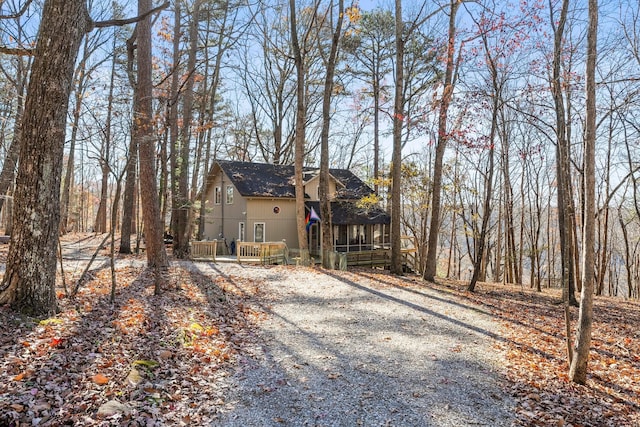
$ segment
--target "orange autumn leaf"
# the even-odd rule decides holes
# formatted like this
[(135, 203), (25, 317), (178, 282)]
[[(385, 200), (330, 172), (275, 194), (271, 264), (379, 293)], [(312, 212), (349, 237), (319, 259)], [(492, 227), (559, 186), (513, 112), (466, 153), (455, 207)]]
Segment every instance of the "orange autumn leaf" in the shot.
[(103, 385), (108, 383), (109, 379), (105, 376), (101, 374), (97, 374), (92, 377), (92, 381), (97, 384), (99, 385)]
[(23, 380), (25, 376), (25, 372), (23, 372), (17, 375), (12, 379), (15, 381), (19, 381)]
[(55, 347), (59, 346), (62, 342), (62, 338), (52, 338), (50, 344), (51, 347)]

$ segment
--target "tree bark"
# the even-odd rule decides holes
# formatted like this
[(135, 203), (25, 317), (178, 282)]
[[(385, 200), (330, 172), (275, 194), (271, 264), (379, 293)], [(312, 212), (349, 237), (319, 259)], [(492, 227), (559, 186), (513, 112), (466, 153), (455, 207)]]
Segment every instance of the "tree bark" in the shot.
[(297, 18), (295, 0), (289, 0), (292, 49), (293, 53), (297, 79), (296, 84), (296, 112), (295, 135), (294, 163), (295, 183), (295, 200), (296, 224), (300, 259), (302, 265), (308, 265), (310, 262), (310, 258), (305, 219), (305, 210), (304, 199), (305, 195), (303, 178), (305, 143), (305, 135), (306, 113), (307, 109), (305, 99), (305, 66), (297, 32)]
[(443, 168), (443, 161), (448, 139), (447, 123), (449, 106), (453, 95), (454, 83), (453, 79), (454, 73), (455, 40), (456, 32), (455, 18), (460, 4), (460, 0), (452, 0), (450, 4), (450, 11), (448, 31), (447, 56), (443, 92), (440, 102), (438, 122), (438, 131), (433, 172), (433, 185), (431, 205), (431, 216), (428, 239), (427, 254), (423, 279), (429, 281), (433, 281), (437, 272), (437, 262), (438, 236), (440, 225), (441, 197)]
[(401, 202), (402, 168), (402, 130), (404, 123), (404, 101), (403, 97), (404, 73), (404, 23), (402, 15), (402, 0), (395, 0), (395, 60), (396, 64), (395, 75), (395, 83), (393, 129), (392, 173), (391, 206), (391, 264), (390, 269), (393, 274), (402, 275), (401, 240)]
[[(148, 266), (152, 268), (167, 268), (168, 264), (163, 238), (163, 232), (161, 224), (159, 200), (155, 166), (156, 150), (155, 138), (153, 130), (153, 119), (152, 98), (153, 94), (152, 71), (151, 17), (148, 16), (137, 24), (137, 83), (134, 98), (134, 108), (133, 139), (137, 140), (140, 160), (140, 179), (142, 214), (145, 227), (145, 237), (147, 260)], [(151, 0), (139, 0), (138, 5), (139, 16), (151, 10)], [(155, 292), (159, 291), (158, 285)]]
[[(0, 196), (6, 195), (9, 190), (12, 186), (14, 182), (20, 149), (20, 131), (24, 105), (24, 94), (26, 86), (26, 70), (23, 70), (22, 61), (19, 61), (17, 81), (18, 87), (16, 88), (17, 100), (14, 129), (14, 136), (10, 143), (6, 153), (5, 158), (0, 176)], [(6, 198), (0, 197), (0, 212), (1, 212)], [(9, 223), (12, 217), (7, 217)]]
[(329, 191), (329, 134), (331, 110), (331, 102), (334, 84), (334, 77), (338, 54), (338, 48), (344, 16), (344, 0), (338, 0), (338, 16), (337, 23), (332, 36), (332, 42), (329, 57), (326, 62), (326, 75), (324, 85), (322, 112), (321, 149), (320, 172), (319, 182), (320, 212), (322, 236), (322, 260), (324, 268), (330, 268), (330, 254), (333, 249), (333, 242), (331, 220), (331, 203)]
[(485, 189), (485, 198), (483, 206), (483, 214), (479, 240), (477, 246), (477, 253), (472, 276), (469, 284), (467, 288), (468, 292), (474, 292), (477, 281), (484, 275), (485, 250), (487, 245), (487, 238), (489, 221), (491, 217), (491, 204), (494, 167), (495, 140), (497, 131), (501, 92), (501, 86), (498, 80), (498, 69), (494, 60), (486, 37), (486, 33), (483, 33), (483, 43), (485, 50), (485, 55), (491, 77), (492, 84), (491, 88), (492, 92), (492, 117), (489, 138), (489, 163), (484, 185)]
[[(102, 176), (101, 183), (101, 193), (98, 211), (96, 215), (96, 220), (95, 229), (96, 233), (105, 233), (107, 230), (107, 215), (108, 193), (109, 174), (111, 170), (110, 164), (111, 144), (111, 131), (113, 112), (113, 99), (115, 76), (116, 67), (117, 43), (115, 34), (113, 38), (112, 53), (111, 72), (108, 99), (106, 120), (104, 129), (103, 142), (101, 146), (100, 163)], [(115, 224), (111, 224), (111, 234), (114, 235)], [(114, 205), (120, 201), (114, 199)], [(120, 194), (120, 187), (117, 193), (118, 198)]]
[(174, 205), (173, 213), (175, 217), (174, 226), (174, 255), (178, 258), (186, 258), (189, 253), (189, 245), (191, 230), (190, 223), (192, 204), (189, 194), (188, 186), (191, 133), (191, 126), (193, 107), (193, 92), (195, 77), (196, 59), (198, 44), (198, 30), (200, 7), (200, 0), (194, 0), (191, 22), (189, 29), (189, 47), (187, 63), (187, 78), (183, 98), (183, 117), (179, 140), (180, 149), (178, 163), (178, 178), (172, 200)]
[(589, 22), (587, 36), (586, 89), (586, 107), (584, 157), (584, 187), (585, 191), (584, 204), (584, 222), (582, 248), (582, 284), (576, 344), (570, 368), (569, 377), (578, 384), (585, 384), (591, 339), (593, 308), (595, 249), (595, 160), (596, 104), (595, 100), (596, 92), (595, 73), (597, 54), (597, 39), (598, 5), (597, 0), (589, 0)]
[(13, 230), (7, 262), (7, 268), (0, 290), (0, 304), (10, 304), (24, 313), (37, 316), (50, 316), (56, 313), (55, 277), (58, 234), (60, 218), (60, 190), (67, 111), (75, 63), (82, 39), (90, 24), (84, 0), (48, 0), (44, 4), (42, 17), (21, 128), (20, 170), (17, 175), (16, 183)]
[(558, 209), (558, 217), (561, 253), (561, 260), (563, 291), (563, 299), (569, 304), (578, 306), (573, 294), (574, 268), (573, 254), (574, 255), (572, 223), (571, 217), (573, 213), (571, 208), (573, 204), (570, 200), (571, 193), (570, 188), (570, 173), (569, 148), (566, 136), (566, 121), (562, 88), (563, 84), (560, 74), (563, 36), (569, 1), (563, 0), (560, 17), (554, 36), (554, 52), (551, 88), (554, 100), (556, 117), (556, 170)]

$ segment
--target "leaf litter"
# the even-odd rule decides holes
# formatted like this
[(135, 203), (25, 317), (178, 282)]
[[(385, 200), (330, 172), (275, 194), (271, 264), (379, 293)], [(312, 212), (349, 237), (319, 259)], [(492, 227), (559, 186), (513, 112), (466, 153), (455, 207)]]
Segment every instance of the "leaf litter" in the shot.
[(232, 284), (223, 278), (210, 279), (174, 265), (166, 273), (166, 288), (160, 296), (153, 295), (154, 275), (144, 268), (128, 267), (117, 269), (118, 291), (114, 306), (108, 300), (110, 287), (109, 274), (100, 271), (82, 287), (75, 299), (59, 298), (59, 315), (39, 322), (19, 316), (6, 307), (0, 309), (0, 425), (98, 425), (104, 421), (124, 425), (201, 425), (210, 422), (212, 415), (225, 406), (224, 377), (228, 375), (238, 353), (250, 346), (252, 326), (261, 315), (247, 308), (246, 301), (257, 288), (253, 278), (243, 291), (236, 289), (245, 279), (233, 278)]
[[(505, 353), (504, 368), (511, 387), (510, 392), (516, 399), (516, 426), (599, 426), (640, 426), (640, 331), (640, 303), (609, 297), (597, 296), (594, 300), (594, 319), (587, 382), (584, 386), (573, 383), (568, 375), (564, 313), (560, 289), (548, 289), (538, 292), (520, 286), (482, 283), (477, 288), (475, 293), (466, 292), (464, 284), (452, 281), (444, 281), (434, 286), (468, 300), (490, 311), (502, 325), (502, 338), (495, 347)], [(577, 308), (572, 308), (572, 336), (574, 340), (578, 314)]]
[[(225, 400), (227, 394), (225, 378), (231, 374), (239, 358), (249, 355), (261, 344), (255, 334), (256, 327), (266, 315), (250, 302), (260, 294), (260, 280), (253, 277), (207, 277), (174, 264), (166, 274), (168, 288), (159, 296), (153, 296), (153, 275), (143, 268), (134, 266), (118, 268), (118, 289), (115, 305), (109, 304), (110, 278), (107, 269), (96, 269), (74, 300), (65, 299), (59, 291), (59, 315), (39, 322), (19, 316), (6, 307), (0, 307), (0, 425), (100, 425), (105, 422), (131, 426), (176, 425), (204, 425), (216, 419), (216, 413), (233, 410)], [(563, 314), (558, 291), (545, 289), (541, 294), (516, 286), (481, 283), (474, 294), (464, 292), (464, 283), (443, 280), (437, 284), (419, 283), (468, 301), (489, 312), (503, 326), (494, 348), (504, 355), (504, 373), (509, 381), (508, 393), (516, 398), (516, 426), (640, 426), (640, 303), (602, 297), (595, 298), (592, 348), (590, 356), (588, 381), (585, 386), (576, 385), (568, 379)], [(355, 274), (396, 286), (416, 285), (417, 278), (397, 278), (384, 273), (358, 269)], [(573, 328), (578, 316), (573, 310)]]

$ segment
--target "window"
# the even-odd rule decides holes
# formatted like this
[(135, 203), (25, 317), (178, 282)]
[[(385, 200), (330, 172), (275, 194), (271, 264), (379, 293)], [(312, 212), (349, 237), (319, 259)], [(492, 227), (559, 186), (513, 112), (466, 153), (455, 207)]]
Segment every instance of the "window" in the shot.
[(221, 202), (221, 188), (219, 187), (215, 187), (214, 192), (214, 203), (216, 204), (220, 204)]
[(254, 226), (254, 241), (257, 242), (264, 242), (265, 240), (265, 223), (255, 223)]
[(245, 223), (243, 222), (239, 222), (239, 229), (238, 240), (245, 242)]
[(226, 204), (233, 204), (234, 190), (232, 185), (227, 185), (226, 190)]

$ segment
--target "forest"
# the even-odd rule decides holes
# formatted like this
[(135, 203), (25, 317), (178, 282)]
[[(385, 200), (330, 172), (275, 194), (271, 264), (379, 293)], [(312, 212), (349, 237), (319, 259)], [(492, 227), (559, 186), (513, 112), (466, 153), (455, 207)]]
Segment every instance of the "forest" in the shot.
[[(0, 301), (37, 315), (54, 313), (58, 236), (75, 231), (117, 234), (120, 253), (134, 252), (143, 232), (148, 266), (159, 271), (169, 263), (161, 235), (168, 229), (174, 237), (172, 252), (177, 259), (188, 257), (189, 242), (201, 236), (206, 177), (215, 159), (295, 165), (299, 186), (304, 165), (320, 167), (321, 219), (327, 206), (328, 168), (347, 168), (366, 179), (379, 196), (363, 203), (378, 203), (391, 213), (392, 272), (400, 274), (400, 236), (415, 237), (421, 276), (428, 281), (438, 277), (467, 280), (471, 292), (478, 281), (513, 283), (537, 289), (561, 287), (566, 305), (580, 305), (579, 342), (588, 348), (593, 294), (637, 299), (640, 276), (640, 205), (638, 201), (637, 112), (640, 53), (639, 4), (629, 1), (598, 2), (465, 0), (372, 2), (174, 0), (163, 4), (92, 0), (6, 0), (0, 3), (0, 128), (0, 206), (5, 233), (11, 237)], [(331, 228), (323, 221), (323, 247), (331, 247)], [(304, 194), (296, 188), (296, 206), (303, 210)], [(304, 233), (304, 215), (299, 215), (298, 231)]]

